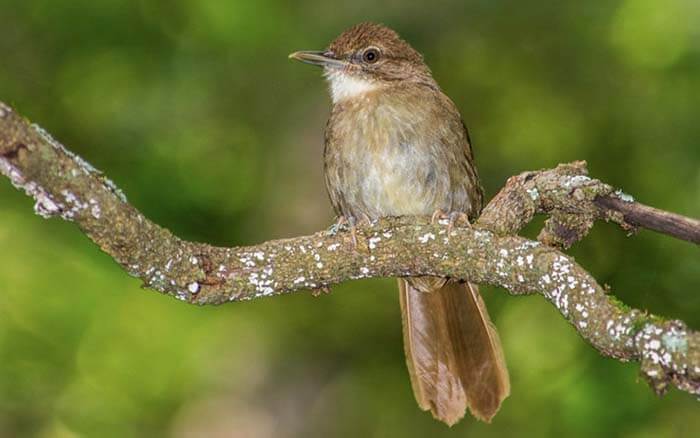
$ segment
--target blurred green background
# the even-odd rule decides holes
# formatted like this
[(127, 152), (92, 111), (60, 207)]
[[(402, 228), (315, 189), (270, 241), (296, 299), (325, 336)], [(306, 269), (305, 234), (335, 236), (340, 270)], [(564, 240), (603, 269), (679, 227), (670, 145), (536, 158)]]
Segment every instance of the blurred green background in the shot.
[[(456, 0), (423, 2), (376, 1), (70, 0), (0, 0), (0, 97), (110, 176), (147, 216), (185, 238), (231, 246), (309, 233), (326, 227), (332, 219), (322, 179), (322, 132), (330, 104), (319, 70), (287, 60), (289, 51), (322, 48), (347, 26), (370, 19), (391, 25), (423, 53), (438, 82), (457, 104), (470, 127), (481, 175), (489, 198), (511, 174), (578, 159), (588, 160), (592, 175), (624, 189), (645, 203), (696, 217), (700, 216), (700, 6), (697, 0), (553, 1)], [(637, 366), (600, 357), (540, 296), (518, 298), (484, 287), (484, 294), (504, 344), (512, 378), (512, 394), (491, 426), (467, 418), (450, 430), (416, 407), (404, 365), (398, 301), (393, 280), (358, 281), (337, 286), (330, 295), (314, 299), (307, 293), (201, 309), (142, 289), (70, 224), (33, 215), (31, 201), (0, 177), (0, 437), (285, 437), (612, 436), (635, 437), (699, 436), (700, 412), (697, 400), (675, 390), (659, 400), (637, 376)], [(700, 327), (699, 248), (645, 231), (631, 239), (611, 225), (601, 224), (571, 253), (626, 303)]]

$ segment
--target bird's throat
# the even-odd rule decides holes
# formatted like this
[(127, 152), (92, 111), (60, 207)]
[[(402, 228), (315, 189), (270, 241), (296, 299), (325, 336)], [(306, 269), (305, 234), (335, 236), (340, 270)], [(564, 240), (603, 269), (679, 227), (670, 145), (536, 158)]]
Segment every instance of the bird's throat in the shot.
[(380, 85), (374, 81), (362, 78), (362, 77), (338, 70), (333, 69), (325, 71), (325, 75), (329, 83), (331, 96), (333, 103), (338, 103), (345, 100), (360, 97), (376, 90), (380, 88)]

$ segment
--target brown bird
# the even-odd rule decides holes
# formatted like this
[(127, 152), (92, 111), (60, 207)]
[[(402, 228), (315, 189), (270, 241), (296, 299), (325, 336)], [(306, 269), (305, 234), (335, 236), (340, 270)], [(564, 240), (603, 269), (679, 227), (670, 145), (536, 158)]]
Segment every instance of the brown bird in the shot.
[[(291, 58), (323, 67), (333, 103), (325, 134), (324, 168), (327, 189), (336, 214), (354, 224), (356, 220), (405, 215), (466, 215), (472, 220), (481, 212), (483, 195), (474, 161), (468, 132), (454, 103), (442, 92), (420, 54), (391, 29), (378, 24), (361, 23), (345, 31), (324, 51), (302, 51), (291, 54)], [(490, 421), (510, 391), (508, 375), (499, 339), (477, 287), (469, 283), (437, 277), (398, 278), (406, 359), (414, 393), (420, 408), (431, 411), (434, 417), (450, 425), (462, 418), (467, 408), (480, 420)]]

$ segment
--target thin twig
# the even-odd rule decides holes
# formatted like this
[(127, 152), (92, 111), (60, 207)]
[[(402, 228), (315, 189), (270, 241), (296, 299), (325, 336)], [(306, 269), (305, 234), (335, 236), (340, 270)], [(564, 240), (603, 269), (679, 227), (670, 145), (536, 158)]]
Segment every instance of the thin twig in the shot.
[(618, 212), (623, 215), (624, 221), (632, 225), (652, 230), (675, 237), (679, 239), (695, 243), (700, 245), (700, 221), (677, 214), (665, 211), (636, 202), (622, 199), (617, 196), (602, 196), (595, 199), (595, 204), (602, 209)]

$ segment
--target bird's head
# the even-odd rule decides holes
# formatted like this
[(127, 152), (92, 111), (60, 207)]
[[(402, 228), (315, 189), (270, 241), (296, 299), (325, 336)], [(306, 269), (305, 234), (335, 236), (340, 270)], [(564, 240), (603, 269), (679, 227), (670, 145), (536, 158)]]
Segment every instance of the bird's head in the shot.
[(323, 51), (300, 51), (290, 54), (290, 58), (323, 67), (325, 76), (329, 82), (333, 101), (337, 102), (373, 91), (401, 83), (411, 82), (436, 87), (429, 69), (423, 60), (422, 55), (413, 48), (393, 30), (383, 25), (372, 23), (362, 23), (352, 27), (341, 34)]

